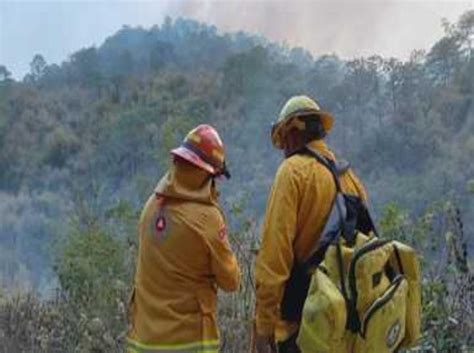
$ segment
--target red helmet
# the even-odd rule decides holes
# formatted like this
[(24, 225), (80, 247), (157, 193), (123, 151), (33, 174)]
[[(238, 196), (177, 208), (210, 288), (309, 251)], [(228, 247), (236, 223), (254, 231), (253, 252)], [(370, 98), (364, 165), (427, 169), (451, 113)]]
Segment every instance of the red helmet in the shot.
[(189, 132), (180, 146), (171, 151), (172, 155), (179, 157), (204, 170), (215, 176), (220, 175), (225, 175), (228, 179), (230, 175), (226, 167), (224, 146), (218, 133), (211, 125), (203, 124), (198, 126)]

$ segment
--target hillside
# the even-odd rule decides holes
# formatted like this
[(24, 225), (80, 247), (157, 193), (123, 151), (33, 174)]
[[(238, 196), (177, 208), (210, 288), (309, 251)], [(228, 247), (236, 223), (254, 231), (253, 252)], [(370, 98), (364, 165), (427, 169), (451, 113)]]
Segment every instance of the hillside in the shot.
[[(412, 229), (419, 217), (430, 213), (438, 215), (425, 238), (409, 238), (420, 249), (429, 248), (427, 257), (437, 257), (439, 248), (447, 248), (448, 240), (434, 238), (446, 231), (443, 215), (436, 213), (449, 202), (448, 213), (452, 211), (462, 220), (460, 243), (465, 259), (474, 242), (473, 198), (474, 186), (474, 61), (473, 47), (474, 15), (473, 10), (463, 15), (456, 24), (446, 25), (445, 35), (426, 52), (415, 51), (408, 61), (374, 56), (346, 61), (334, 55), (313, 56), (303, 48), (290, 48), (247, 33), (221, 33), (214, 27), (186, 19), (168, 19), (161, 25), (149, 29), (124, 27), (99, 46), (80, 49), (61, 65), (50, 64), (39, 54), (31, 61), (31, 72), (21, 81), (10, 80), (6, 67), (0, 67), (0, 289), (31, 288), (50, 298), (53, 286), (65, 284), (61, 268), (63, 252), (76, 233), (89, 231), (91, 226), (103, 229), (122, 246), (134, 242), (136, 214), (167, 166), (169, 149), (178, 144), (191, 127), (204, 122), (216, 125), (226, 144), (232, 179), (221, 183), (222, 199), (234, 233), (247, 235), (246, 241), (254, 242), (274, 173), (282, 156), (272, 148), (269, 136), (271, 126), (285, 100), (295, 94), (304, 93), (316, 98), (324, 108), (334, 113), (337, 121), (328, 141), (338, 156), (348, 159), (367, 186), (371, 202), (380, 221), (395, 220), (395, 224), (383, 223), (388, 230)], [(450, 261), (447, 250), (441, 250), (446, 261)], [(133, 264), (124, 270), (129, 275)]]

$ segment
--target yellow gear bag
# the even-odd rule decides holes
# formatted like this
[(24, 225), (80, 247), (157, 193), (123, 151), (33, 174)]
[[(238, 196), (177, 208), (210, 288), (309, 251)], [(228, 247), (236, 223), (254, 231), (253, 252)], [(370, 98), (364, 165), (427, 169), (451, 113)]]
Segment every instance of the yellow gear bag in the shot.
[[(302, 264), (295, 264), (289, 282), (286, 287), (282, 304), (282, 317), (301, 320), (297, 343), (302, 353), (391, 353), (414, 345), (420, 336), (421, 298), (421, 277), (419, 264), (416, 253), (411, 247), (399, 242), (379, 238), (367, 208), (360, 198), (342, 193), (338, 176), (348, 169), (348, 165), (342, 167), (336, 162), (327, 159), (311, 149), (306, 151), (330, 170), (336, 183), (337, 191), (333, 206), (318, 243), (309, 258)], [(297, 285), (304, 294), (297, 294), (294, 298), (306, 298), (300, 303), (289, 300), (291, 291), (295, 294)], [(307, 285), (303, 285), (305, 276), (309, 279)], [(293, 283), (297, 277), (298, 284)]]

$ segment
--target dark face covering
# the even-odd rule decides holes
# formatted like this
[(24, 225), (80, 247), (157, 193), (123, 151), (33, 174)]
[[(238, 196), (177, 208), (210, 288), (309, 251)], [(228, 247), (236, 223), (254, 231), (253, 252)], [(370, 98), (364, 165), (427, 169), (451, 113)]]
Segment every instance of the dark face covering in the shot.
[(285, 157), (287, 157), (302, 149), (306, 144), (313, 140), (318, 140), (322, 139), (327, 135), (319, 119), (315, 119), (314, 116), (298, 118), (304, 121), (305, 125), (305, 129), (301, 130), (295, 127), (288, 131), (285, 136), (283, 144), (283, 148)]
[(284, 153), (285, 157), (287, 157), (304, 147), (305, 143), (304, 135), (301, 131), (296, 128), (292, 129), (286, 134), (284, 142)]

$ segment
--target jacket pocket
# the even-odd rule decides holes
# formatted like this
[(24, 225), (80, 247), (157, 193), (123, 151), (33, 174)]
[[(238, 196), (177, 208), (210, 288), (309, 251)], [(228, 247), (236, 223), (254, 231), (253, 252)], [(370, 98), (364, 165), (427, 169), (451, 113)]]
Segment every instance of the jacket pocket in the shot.
[(361, 331), (355, 343), (355, 353), (388, 353), (395, 352), (405, 336), (406, 320), (406, 310), (408, 286), (406, 279), (402, 276), (398, 276), (393, 282), (383, 295), (376, 299), (365, 312), (361, 324)]
[(392, 257), (392, 265), (399, 270), (398, 271), (404, 275), (408, 283), (406, 326), (405, 336), (401, 345), (403, 348), (407, 348), (415, 344), (421, 335), (421, 277), (419, 263), (416, 253), (414, 249), (402, 243), (394, 241), (394, 245), (395, 251)]
[(304, 304), (302, 320), (297, 340), (299, 346), (303, 352), (312, 352), (316, 353), (337, 352), (336, 348), (341, 345), (344, 337), (347, 318), (347, 313), (345, 300), (340, 291), (324, 272), (318, 269), (313, 274), (308, 296)]

